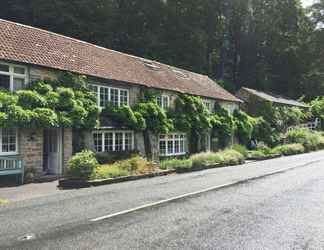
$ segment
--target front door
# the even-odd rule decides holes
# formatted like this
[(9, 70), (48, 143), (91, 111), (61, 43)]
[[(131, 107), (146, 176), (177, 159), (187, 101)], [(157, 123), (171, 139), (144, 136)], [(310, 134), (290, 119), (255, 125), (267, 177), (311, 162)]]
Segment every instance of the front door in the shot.
[(62, 157), (61, 159), (62, 151), (62, 134), (61, 129), (46, 129), (44, 132), (44, 165), (45, 169), (48, 174), (53, 174), (57, 175), (62, 173)]

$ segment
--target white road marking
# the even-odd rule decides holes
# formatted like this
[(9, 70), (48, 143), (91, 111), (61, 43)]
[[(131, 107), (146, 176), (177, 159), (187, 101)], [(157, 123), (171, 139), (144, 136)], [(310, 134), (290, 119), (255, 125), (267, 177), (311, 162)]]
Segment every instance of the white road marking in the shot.
[(188, 193), (170, 198), (147, 204), (130, 209), (103, 216), (96, 218), (90, 220), (90, 222), (96, 222), (109, 219), (115, 217), (122, 215), (128, 214), (134, 212), (144, 209), (157, 206), (163, 204), (187, 198), (208, 192), (233, 186), (240, 183), (249, 181), (254, 180), (265, 177), (281, 173), (291, 170), (310, 165), (318, 162), (322, 162), (319, 160), (317, 161), (309, 162), (309, 163), (294, 167), (290, 168), (285, 168), (272, 172), (258, 176), (231, 182), (224, 184), (215, 186), (197, 191)]

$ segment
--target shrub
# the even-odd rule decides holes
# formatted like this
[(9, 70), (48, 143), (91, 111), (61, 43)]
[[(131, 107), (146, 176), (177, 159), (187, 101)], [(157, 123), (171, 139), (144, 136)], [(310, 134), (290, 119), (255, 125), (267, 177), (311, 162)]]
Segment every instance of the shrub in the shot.
[(220, 154), (209, 152), (205, 153), (202, 153), (196, 154), (192, 156), (191, 157), (193, 167), (198, 167), (202, 166), (203, 167), (207, 167), (213, 165), (222, 164), (224, 161), (223, 157)]
[(324, 149), (324, 138), (320, 133), (316, 132), (312, 132), (308, 130), (304, 129), (295, 129), (297, 130), (292, 130), (287, 133), (287, 137), (286, 139), (287, 143), (296, 143), (303, 144), (304, 147), (307, 152), (316, 150), (320, 149)]
[(0, 199), (0, 205), (4, 205), (9, 203), (9, 201), (7, 200)]
[(273, 153), (278, 154), (284, 155), (287, 156), (292, 155), (301, 154), (305, 152), (305, 147), (301, 144), (288, 144), (280, 146), (279, 146), (273, 149)]
[(130, 174), (126, 169), (122, 169), (117, 166), (117, 165), (108, 166), (102, 165), (104, 166), (98, 166), (95, 170), (94, 175), (91, 177), (94, 179), (101, 179), (116, 178), (130, 175)]
[(164, 170), (171, 169), (188, 169), (192, 168), (193, 164), (191, 159), (184, 160), (174, 159), (169, 159), (171, 160), (166, 160), (161, 162), (160, 167), (160, 168)]
[(224, 165), (236, 165), (244, 163), (245, 157), (240, 153), (234, 150), (226, 150), (219, 153), (218, 154), (222, 157), (224, 161)]
[(251, 159), (258, 160), (266, 158), (267, 155), (263, 152), (258, 150), (253, 150), (255, 151), (250, 151), (248, 155), (248, 158)]
[(69, 160), (68, 165), (68, 174), (71, 178), (82, 179), (89, 179), (98, 165), (98, 163), (93, 152), (88, 150), (85, 150), (75, 155)]
[(248, 151), (246, 147), (242, 145), (238, 144), (236, 144), (232, 146), (232, 149), (240, 153), (245, 157), (249, 156), (248, 155)]
[(114, 178), (123, 176), (136, 175), (147, 174), (155, 172), (158, 169), (150, 162), (149, 162), (145, 159), (139, 156), (135, 156), (127, 160), (120, 161), (113, 164), (109, 164), (98, 166), (96, 168), (91, 178), (94, 179), (101, 179)]
[(116, 162), (117, 161), (125, 160), (133, 157), (138, 155), (139, 153), (138, 151), (134, 150), (132, 151), (117, 152), (113, 152), (105, 153), (107, 152), (102, 153), (98, 153), (96, 154), (96, 158), (100, 165), (101, 164), (112, 164)]

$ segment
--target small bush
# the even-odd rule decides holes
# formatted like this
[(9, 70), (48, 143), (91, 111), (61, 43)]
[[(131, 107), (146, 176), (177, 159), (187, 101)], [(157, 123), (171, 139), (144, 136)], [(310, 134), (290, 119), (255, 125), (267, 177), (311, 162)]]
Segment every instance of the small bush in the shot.
[(191, 159), (185, 160), (173, 159), (169, 159), (171, 160), (166, 160), (161, 162), (160, 167), (160, 168), (164, 170), (171, 169), (176, 169), (185, 168), (189, 169), (193, 167), (192, 166), (193, 164)]
[(249, 156), (248, 155), (248, 151), (246, 147), (242, 145), (238, 144), (236, 144), (232, 146), (232, 149), (240, 153), (245, 157)]
[(236, 165), (244, 163), (245, 159), (244, 155), (234, 150), (226, 150), (219, 153), (218, 153), (224, 160), (223, 164), (227, 166), (228, 165)]
[(120, 161), (113, 164), (109, 164), (98, 166), (96, 168), (91, 178), (94, 179), (101, 179), (114, 178), (123, 176), (138, 175), (153, 173), (157, 171), (157, 169), (155, 165), (143, 158), (138, 156), (136, 156), (126, 160)]
[(250, 151), (248, 157), (249, 159), (260, 160), (266, 158), (267, 156), (264, 152), (257, 150), (253, 151)]
[(9, 201), (7, 200), (0, 199), (0, 205), (10, 204), (9, 203)]
[(116, 152), (102, 153), (98, 153), (96, 154), (96, 158), (100, 165), (101, 164), (112, 164), (118, 161), (126, 160), (133, 157), (138, 155), (139, 153), (139, 152), (134, 150), (134, 151)]
[(71, 178), (82, 179), (89, 179), (98, 165), (98, 163), (93, 152), (88, 150), (85, 150), (75, 155), (69, 160), (68, 165), (68, 174)]
[(201, 153), (191, 156), (192, 163), (193, 167), (198, 167), (202, 166), (203, 167), (207, 167), (213, 165), (222, 164), (224, 161), (223, 157), (216, 153), (209, 152), (205, 153)]
[(301, 154), (305, 152), (305, 147), (301, 144), (288, 144), (280, 146), (279, 146), (273, 149), (273, 153), (275, 154), (279, 154), (287, 156), (292, 155)]
[(129, 176), (130, 174), (126, 169), (122, 169), (120, 168), (116, 165), (111, 165), (113, 166), (101, 166), (97, 167), (94, 174), (92, 178), (95, 179), (101, 179), (116, 178), (125, 176)]
[(315, 150), (324, 149), (324, 138), (320, 133), (316, 132), (312, 132), (308, 130), (304, 129), (298, 129), (290, 131), (287, 133), (287, 137), (286, 139), (287, 143), (293, 144), (296, 143), (303, 144), (304, 147), (306, 152), (315, 151)]

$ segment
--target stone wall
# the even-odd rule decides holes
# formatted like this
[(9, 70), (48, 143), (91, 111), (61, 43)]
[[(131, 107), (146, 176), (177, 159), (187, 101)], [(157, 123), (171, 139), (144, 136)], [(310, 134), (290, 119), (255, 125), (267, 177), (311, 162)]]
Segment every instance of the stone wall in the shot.
[(44, 144), (43, 137), (43, 130), (41, 129), (21, 129), (18, 131), (19, 135), (19, 144), (18, 142), (20, 156), (24, 162), (25, 166), (25, 169), (32, 169), (36, 171), (36, 175), (42, 175), (43, 173), (43, 142)]
[(73, 152), (73, 148), (72, 137), (73, 136), (72, 129), (63, 129), (63, 167), (63, 174), (65, 173), (67, 168), (67, 164), (69, 160), (72, 156)]

